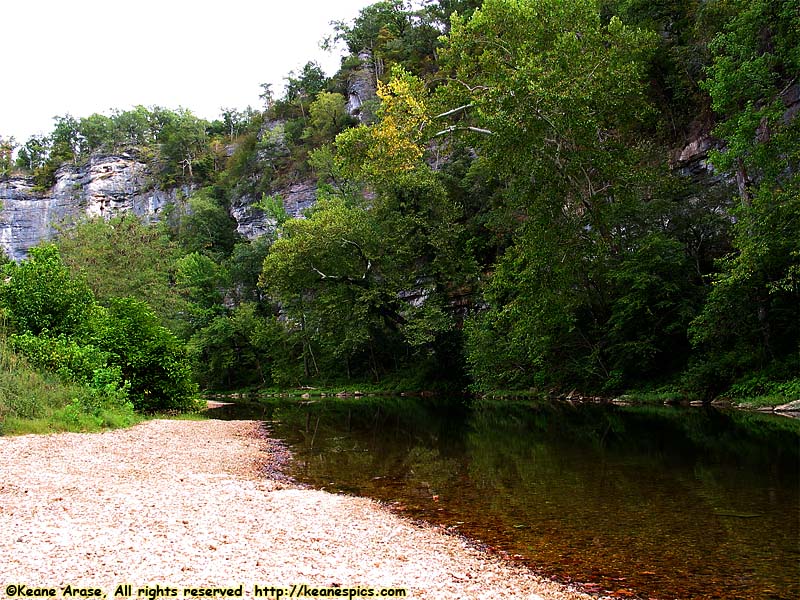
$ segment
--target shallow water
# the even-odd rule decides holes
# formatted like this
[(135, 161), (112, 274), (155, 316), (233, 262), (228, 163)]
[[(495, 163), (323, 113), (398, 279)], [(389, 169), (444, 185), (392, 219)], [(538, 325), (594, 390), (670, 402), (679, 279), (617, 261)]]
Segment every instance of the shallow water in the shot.
[(425, 400), (413, 398), (357, 398), (305, 402), (271, 399), (260, 404), (230, 408), (215, 414), (266, 420), (273, 435), (287, 442), (294, 455), (289, 475), (316, 487), (375, 498), (412, 517), (437, 523), (514, 557), (551, 576), (584, 584), (587, 590), (647, 598), (800, 599), (800, 424), (787, 418), (732, 411), (508, 401)]

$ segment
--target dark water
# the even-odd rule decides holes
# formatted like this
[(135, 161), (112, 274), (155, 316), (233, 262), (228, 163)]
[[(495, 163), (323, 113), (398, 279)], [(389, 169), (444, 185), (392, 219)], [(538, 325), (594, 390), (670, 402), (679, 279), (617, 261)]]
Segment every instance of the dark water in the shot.
[(800, 599), (800, 423), (787, 418), (733, 411), (498, 401), (452, 401), (405, 398), (362, 398), (358, 399), (327, 399), (302, 404), (295, 400), (274, 400), (246, 409), (242, 416), (267, 420), (273, 435), (286, 441), (294, 453), (290, 474), (299, 480), (327, 490), (362, 495), (385, 501), (409, 516), (435, 522), (518, 558), (546, 575), (587, 585), (587, 590), (641, 598)]

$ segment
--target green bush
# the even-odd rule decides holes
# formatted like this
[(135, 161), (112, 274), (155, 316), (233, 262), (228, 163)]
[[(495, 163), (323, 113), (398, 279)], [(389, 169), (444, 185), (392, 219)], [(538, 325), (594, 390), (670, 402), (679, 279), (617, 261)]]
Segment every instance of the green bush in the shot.
[(121, 383), (121, 371), (117, 368), (100, 368), (95, 370), (90, 381), (86, 383), (77, 383), (38, 371), (22, 356), (12, 351), (6, 339), (0, 336), (0, 435), (12, 433), (45, 433), (53, 431), (88, 431), (108, 427), (120, 427), (132, 425), (137, 419), (132, 404), (128, 398), (128, 385)]
[(64, 264), (55, 245), (49, 244), (30, 249), (30, 258), (18, 264), (9, 262), (3, 269), (5, 284), (0, 287), (0, 304), (7, 309), (12, 326), (20, 333), (29, 332), (35, 335), (41, 333), (73, 335), (82, 328), (95, 301), (92, 291), (83, 279), (72, 277), (68, 268)]
[(111, 298), (107, 308), (97, 311), (91, 325), (90, 343), (111, 355), (110, 363), (121, 368), (124, 379), (130, 383), (130, 396), (134, 406), (138, 411), (151, 412), (162, 410), (191, 410), (196, 408), (198, 388), (192, 377), (191, 367), (184, 346), (170, 331), (159, 324), (159, 320), (147, 304), (132, 298)]
[(81, 383), (88, 383), (93, 380), (96, 372), (108, 366), (109, 354), (91, 345), (80, 345), (76, 341), (68, 339), (62, 335), (56, 338), (40, 337), (27, 332), (20, 335), (12, 335), (9, 339), (12, 348), (17, 352), (23, 354), (34, 367), (55, 373), (64, 380)]
[[(10, 346), (4, 341), (4, 351), (15, 350), (26, 357), (30, 367), (55, 374), (62, 384), (77, 384), (79, 388), (67, 401), (48, 402), (49, 406), (63, 411), (59, 418), (74, 422), (77, 415), (92, 415), (100, 420), (107, 405), (126, 411), (130, 400), (137, 410), (148, 411), (193, 409), (198, 388), (192, 379), (190, 364), (183, 345), (171, 332), (162, 326), (152, 310), (146, 303), (132, 298), (110, 298), (108, 307), (99, 306), (85, 281), (70, 274), (54, 245), (33, 248), (30, 258), (17, 265), (12, 263), (3, 269), (7, 279), (0, 287), (0, 307), (6, 314), (15, 333), (10, 337)], [(12, 408), (15, 414), (31, 419), (41, 411), (31, 393), (25, 405)], [(13, 391), (5, 401), (6, 407), (17, 402), (23, 395)]]

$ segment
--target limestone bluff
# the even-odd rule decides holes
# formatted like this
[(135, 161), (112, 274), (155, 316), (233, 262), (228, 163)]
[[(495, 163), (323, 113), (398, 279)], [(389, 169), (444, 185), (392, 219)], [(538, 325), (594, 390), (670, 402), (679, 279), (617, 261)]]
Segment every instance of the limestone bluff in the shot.
[(161, 190), (154, 186), (147, 165), (128, 153), (93, 155), (84, 165), (64, 165), (56, 172), (56, 183), (48, 190), (37, 189), (31, 178), (14, 176), (0, 182), (0, 245), (5, 253), (14, 260), (19, 260), (27, 255), (29, 249), (44, 240), (52, 238), (59, 229), (88, 218), (110, 218), (121, 213), (132, 213), (147, 221), (157, 220), (165, 207), (176, 202), (181, 194), (185, 194), (190, 190), (184, 189)]
[[(108, 219), (121, 214), (135, 214), (145, 222), (155, 222), (162, 218), (166, 208), (180, 203), (194, 191), (189, 185), (163, 190), (157, 186), (147, 164), (130, 153), (93, 154), (84, 165), (64, 165), (56, 172), (56, 184), (46, 190), (37, 189), (30, 177), (12, 176), (0, 182), (0, 247), (6, 255), (16, 261), (24, 258), (31, 247), (55, 236), (60, 229), (87, 219), (98, 218)], [(236, 220), (238, 233), (251, 239), (268, 231), (272, 225), (265, 214), (251, 205), (256, 199), (245, 196), (232, 199), (230, 210), (231, 216)], [(315, 201), (316, 185), (310, 181), (300, 181), (275, 192), (282, 197), (288, 214), (298, 216)]]
[[(92, 218), (110, 218), (122, 214), (135, 214), (145, 222), (154, 222), (162, 218), (164, 210), (187, 198), (196, 188), (187, 185), (168, 189), (159, 188), (147, 162), (132, 152), (95, 153), (83, 164), (65, 164), (56, 171), (54, 185), (48, 190), (38, 189), (31, 177), (21, 176), (0, 177), (0, 249), (16, 262), (26, 257), (29, 250), (40, 242), (54, 237), (61, 228)], [(347, 112), (361, 123), (369, 122), (373, 117), (372, 111), (376, 96), (376, 83), (373, 62), (369, 51), (358, 55), (359, 65), (347, 78)], [(272, 231), (274, 224), (261, 210), (253, 206), (260, 198), (235, 193), (230, 199), (229, 212), (237, 224), (237, 232), (249, 240)], [(299, 217), (316, 201), (316, 178), (300, 178), (270, 189), (271, 194), (281, 197), (288, 216)], [(284, 121), (274, 120), (265, 123), (259, 134), (259, 140), (272, 135), (280, 153), (289, 154), (284, 139)]]

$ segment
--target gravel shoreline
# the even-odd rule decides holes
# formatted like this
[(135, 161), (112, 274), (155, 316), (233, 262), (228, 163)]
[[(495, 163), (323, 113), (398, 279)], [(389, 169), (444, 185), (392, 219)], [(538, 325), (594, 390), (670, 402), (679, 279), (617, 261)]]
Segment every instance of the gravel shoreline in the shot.
[(0, 438), (0, 597), (8, 597), (8, 584), (58, 588), (56, 597), (64, 597), (64, 586), (97, 587), (110, 599), (119, 585), (131, 584), (133, 598), (144, 586), (175, 586), (181, 598), (185, 587), (242, 587), (244, 597), (254, 597), (254, 586), (290, 587), (294, 584), (328, 588), (406, 588), (410, 598), (520, 598), (554, 600), (586, 600), (592, 597), (539, 577), (525, 569), (479, 551), (457, 537), (409, 521), (368, 500), (301, 488), (279, 478), (279, 466), (286, 454), (278, 444), (263, 437), (258, 422), (150, 420), (129, 429), (93, 434), (61, 434)]

